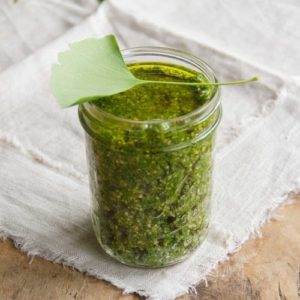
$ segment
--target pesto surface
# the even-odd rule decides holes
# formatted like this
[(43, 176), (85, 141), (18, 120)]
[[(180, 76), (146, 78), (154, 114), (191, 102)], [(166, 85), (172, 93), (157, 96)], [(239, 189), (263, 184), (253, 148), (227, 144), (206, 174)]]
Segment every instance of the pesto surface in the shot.
[[(169, 119), (177, 117), (193, 111), (202, 105), (207, 101), (208, 95), (211, 91), (211, 87), (180, 86), (173, 85), (147, 84), (137, 86), (129, 90), (109, 97), (105, 97), (95, 103), (98, 107), (102, 110), (123, 118), (134, 120)], [(148, 63), (141, 63), (129, 65), (129, 69), (137, 78), (142, 79), (162, 81), (175, 81), (187, 82), (208, 81), (205, 76), (192, 70), (170, 64)]]
[[(138, 125), (122, 126), (106, 119), (100, 120), (91, 115), (83, 104), (79, 111), (81, 122), (87, 133), (87, 151), (90, 174), (90, 184), (93, 202), (92, 213), (93, 226), (98, 240), (105, 251), (123, 263), (134, 266), (160, 267), (179, 262), (192, 252), (202, 241), (207, 231), (209, 214), (209, 205), (211, 193), (212, 152), (214, 140), (214, 130), (197, 141), (199, 134), (216, 122), (219, 117), (218, 110), (203, 122), (192, 122), (175, 128), (160, 124), (145, 126)], [(147, 84), (98, 101), (91, 106), (117, 116), (133, 120), (168, 119), (186, 114), (198, 108), (209, 100), (213, 92), (211, 87), (202, 88), (165, 85)], [(200, 81), (207, 80), (204, 76), (191, 70), (174, 65), (146, 63), (131, 65), (130, 69), (136, 77), (161, 80)]]

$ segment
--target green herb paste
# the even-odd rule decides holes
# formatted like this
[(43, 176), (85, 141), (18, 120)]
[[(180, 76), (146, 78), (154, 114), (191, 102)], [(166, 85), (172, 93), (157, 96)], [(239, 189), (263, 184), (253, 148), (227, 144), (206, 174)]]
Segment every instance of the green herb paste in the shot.
[[(105, 251), (123, 263), (134, 266), (157, 267), (169, 265), (180, 261), (192, 252), (202, 241), (207, 231), (211, 190), (212, 152), (214, 137), (214, 130), (199, 138), (200, 134), (218, 121), (220, 111), (216, 110), (211, 116), (203, 121), (189, 119), (189, 122), (177, 121), (175, 125), (170, 119), (185, 115), (201, 107), (211, 99), (215, 90), (210, 86), (202, 87), (161, 84), (144, 84), (122, 93), (101, 99), (87, 105), (81, 105), (79, 113), (82, 124), (87, 132), (87, 148), (90, 176), (90, 183), (93, 202), (92, 213), (93, 225), (99, 242)], [(158, 63), (129, 64), (129, 68), (136, 77), (143, 79), (173, 81), (207, 81), (207, 77), (190, 69), (175, 65)], [(111, 118), (109, 114), (132, 120), (166, 120), (159, 123), (127, 123)], [(96, 118), (90, 110), (101, 111)]]

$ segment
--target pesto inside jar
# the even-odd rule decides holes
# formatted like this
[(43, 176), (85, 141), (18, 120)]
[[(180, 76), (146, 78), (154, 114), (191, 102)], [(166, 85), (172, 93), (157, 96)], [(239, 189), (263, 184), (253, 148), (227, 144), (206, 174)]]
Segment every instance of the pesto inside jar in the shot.
[[(178, 123), (174, 126), (168, 121), (190, 113), (204, 106), (214, 96), (215, 88), (211, 86), (186, 86), (163, 84), (145, 84), (116, 95), (106, 97), (87, 105), (80, 105), (79, 112), (81, 122), (87, 133), (87, 150), (92, 198), (92, 217), (93, 225), (98, 241), (106, 252), (121, 262), (131, 266), (152, 267), (160, 267), (176, 263), (182, 260), (195, 250), (205, 236), (208, 226), (211, 191), (212, 157), (215, 127), (220, 117), (220, 109), (216, 110), (203, 120), (193, 119), (189, 122)], [(172, 64), (151, 62), (130, 64), (129, 69), (137, 78), (153, 80), (197, 82), (209, 81), (205, 75), (188, 68)], [(133, 121), (149, 121), (128, 126), (109, 118), (111, 115)], [(99, 118), (90, 111), (99, 111)], [(154, 124), (152, 120), (165, 120)]]
[[(178, 117), (194, 111), (209, 100), (212, 92), (212, 87), (206, 86), (201, 87), (160, 84), (147, 84), (137, 86), (129, 90), (109, 97), (105, 97), (95, 103), (100, 109), (120, 117), (132, 120), (138, 120), (169, 119)], [(142, 79), (162, 81), (199, 82), (209, 82), (207, 78), (202, 74), (187, 68), (176, 65), (155, 63), (136, 63), (128, 66), (130, 71), (138, 78)]]

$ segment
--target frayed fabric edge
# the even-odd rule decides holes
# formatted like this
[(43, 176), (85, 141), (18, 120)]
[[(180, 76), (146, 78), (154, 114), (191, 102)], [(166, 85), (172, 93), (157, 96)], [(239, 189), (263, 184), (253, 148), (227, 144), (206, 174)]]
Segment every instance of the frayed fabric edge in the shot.
[(125, 286), (122, 282), (115, 278), (111, 278), (110, 276), (104, 276), (93, 270), (88, 269), (82, 266), (73, 262), (79, 259), (79, 257), (71, 256), (65, 257), (63, 253), (58, 254), (48, 249), (41, 249), (39, 245), (37, 245), (35, 241), (26, 241), (26, 237), (19, 236), (5, 232), (4, 230), (0, 228), (0, 240), (4, 241), (10, 239), (16, 248), (27, 255), (33, 257), (37, 256), (54, 263), (69, 267), (78, 271), (81, 273), (103, 280), (107, 281), (119, 288), (122, 289), (124, 294), (135, 293), (145, 297), (150, 297), (147, 293), (143, 291), (138, 291), (132, 287)]
[[(48, 249), (49, 250), (38, 249), (41, 247), (33, 241), (26, 241), (26, 237), (17, 236), (6, 232), (0, 228), (0, 239), (2, 240), (11, 239), (16, 247), (23, 252), (30, 256), (38, 256), (52, 262), (73, 268), (82, 273), (104, 280), (108, 281), (117, 287), (123, 290), (123, 294), (136, 293), (150, 300), (162, 300), (162, 298), (157, 295), (151, 295), (147, 292), (143, 290), (137, 290), (132, 287), (125, 286), (124, 283), (115, 278), (108, 276), (102, 275), (94, 270), (90, 270), (84, 267), (74, 263), (79, 257), (65, 257), (63, 253), (59, 254), (55, 253)], [(273, 206), (265, 210), (265, 218), (258, 223), (249, 234), (249, 235), (236, 245), (232, 247), (210, 267), (206, 275), (201, 278), (198, 278), (196, 282), (193, 279), (189, 282), (187, 287), (182, 289), (182, 291), (177, 293), (174, 298), (167, 298), (163, 300), (172, 300), (177, 297), (181, 296), (186, 293), (197, 294), (197, 287), (201, 282), (205, 281), (208, 287), (208, 278), (214, 269), (215, 269), (222, 263), (229, 260), (230, 256), (231, 255), (239, 251), (246, 241), (261, 238), (261, 230), (262, 226), (272, 221), (275, 211), (287, 205), (293, 204), (296, 200), (297, 195), (300, 193), (300, 186), (293, 186), (291, 192), (287, 192), (281, 196), (275, 201)], [(290, 195), (296, 196), (292, 199)]]
[[(227, 253), (221, 258), (208, 270), (207, 274), (198, 280), (197, 283), (190, 283), (190, 284), (186, 292), (176, 294), (176, 297), (182, 296), (184, 293), (197, 292), (197, 287), (201, 282), (205, 281), (205, 287), (208, 287), (208, 278), (213, 271), (221, 264), (229, 260), (231, 255), (236, 253), (241, 250), (242, 246), (248, 241), (262, 238), (261, 230), (263, 226), (271, 222), (276, 219), (276, 215), (274, 219), (274, 213), (278, 210), (286, 206), (291, 205), (297, 201), (297, 196), (300, 195), (300, 186), (294, 185), (290, 191), (285, 193), (276, 201), (274, 201), (274, 205), (270, 208), (266, 209), (265, 215), (266, 215), (265, 219), (261, 220), (245, 238), (235, 246), (227, 251)], [(150, 299), (153, 300), (162, 300), (157, 298), (158, 299)], [(172, 298), (167, 300), (173, 300)]]

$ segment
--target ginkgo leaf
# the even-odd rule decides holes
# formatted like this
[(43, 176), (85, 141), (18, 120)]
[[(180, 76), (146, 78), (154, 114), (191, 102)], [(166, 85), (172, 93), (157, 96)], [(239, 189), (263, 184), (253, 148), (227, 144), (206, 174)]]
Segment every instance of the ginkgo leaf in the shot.
[(241, 84), (257, 80), (257, 76), (246, 80), (231, 82), (216, 83), (206, 82), (183, 82), (177, 81), (173, 82), (165, 81), (142, 80), (135, 77), (129, 70), (123, 59), (122, 55), (114, 35), (109, 35), (99, 39), (93, 38), (83, 40), (70, 45), (70, 49), (57, 55), (59, 64), (52, 65), (51, 80), (51, 85), (53, 93), (61, 107), (67, 107), (81, 103), (93, 101), (103, 97), (110, 96), (127, 90), (137, 85), (150, 83), (161, 84), (211, 86)]
[(140, 83), (141, 80), (137, 79), (133, 75), (128, 69), (124, 61), (114, 36), (110, 35), (99, 39), (93, 38), (80, 41), (70, 45), (70, 50), (59, 54), (58, 59), (59, 63), (52, 66), (51, 83), (52, 91), (58, 102), (62, 107), (66, 107), (85, 102), (94, 100), (100, 97), (112, 95), (129, 89)]

